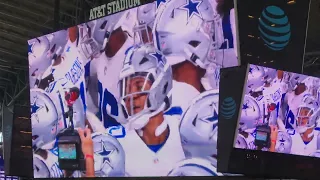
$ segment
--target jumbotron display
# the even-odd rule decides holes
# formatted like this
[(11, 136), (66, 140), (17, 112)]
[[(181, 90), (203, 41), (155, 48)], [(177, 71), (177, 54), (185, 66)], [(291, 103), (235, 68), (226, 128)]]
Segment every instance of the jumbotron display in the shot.
[(319, 131), (320, 123), (320, 78), (273, 69), (254, 65), (250, 65), (247, 77), (247, 82), (243, 97), (243, 104), (234, 146), (238, 148), (254, 150), (258, 150), (281, 153), (305, 156), (319, 157), (320, 143), (319, 139), (320, 137)]
[(234, 9), (218, 12), (219, 2), (215, 0), (172, 0), (167, 2), (163, 0), (141, 6), (37, 38), (29, 40), (30, 93), (34, 171), (34, 178), (85, 177), (112, 177), (169, 176), (214, 176), (223, 175), (216, 171), (216, 152), (219, 86), (219, 76), (220, 68), (238, 65), (235, 46), (235, 36)]

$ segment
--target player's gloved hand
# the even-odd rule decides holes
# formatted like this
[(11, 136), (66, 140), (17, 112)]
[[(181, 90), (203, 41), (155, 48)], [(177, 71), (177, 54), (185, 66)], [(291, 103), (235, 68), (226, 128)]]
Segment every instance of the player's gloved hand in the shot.
[(87, 128), (86, 129), (82, 130), (84, 129), (78, 129), (78, 131), (80, 136), (81, 142), (81, 148), (84, 155), (85, 156), (89, 155), (93, 156), (93, 151), (94, 153), (93, 147), (93, 143), (91, 134), (91, 130)]

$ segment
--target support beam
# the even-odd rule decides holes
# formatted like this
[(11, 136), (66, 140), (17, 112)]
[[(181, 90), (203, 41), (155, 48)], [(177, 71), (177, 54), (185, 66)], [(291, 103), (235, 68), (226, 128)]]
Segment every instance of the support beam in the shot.
[(307, 52), (306, 51), (305, 56), (320, 56), (320, 51), (316, 51), (312, 52)]
[(7, 106), (11, 106), (17, 98), (19, 98), (20, 95), (26, 90), (28, 86), (26, 84), (12, 99), (7, 105)]
[[(5, 17), (13, 19), (24, 22), (27, 20), (22, 18), (21, 18), (16, 15), (12, 15), (7, 12), (3, 11), (4, 12), (0, 12), (1, 17), (2, 16), (7, 16)], [(39, 23), (32, 21), (34, 20), (29, 20), (28, 18), (27, 22), (30, 23), (30, 26), (36, 25), (37, 26), (48, 29), (52, 29), (50, 27), (43, 24), (39, 24)]]
[(60, 28), (60, 23), (59, 25), (60, 17), (60, 0), (55, 0), (54, 3), (54, 25), (53, 29), (54, 31), (58, 31)]
[[(24, 75), (26, 71), (22, 71), (22, 70), (20, 71), (12, 77), (11, 78), (13, 79), (12, 83), (13, 84), (11, 87), (8, 83), (6, 86), (6, 90), (5, 90), (3, 98), (5, 103), (4, 104), (7, 108), (15, 104), (13, 103), (17, 100), (19, 101), (21, 94), (24, 98), (24, 93), (28, 93), (24, 91), (29, 87), (27, 83), (28, 76)], [(16, 80), (14, 80), (15, 77)], [(8, 78), (10, 78), (9, 76)]]

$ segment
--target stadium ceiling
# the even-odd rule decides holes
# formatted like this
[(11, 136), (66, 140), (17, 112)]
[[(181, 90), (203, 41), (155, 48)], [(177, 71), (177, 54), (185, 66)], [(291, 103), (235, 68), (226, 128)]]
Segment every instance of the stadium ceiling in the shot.
[[(25, 91), (28, 87), (26, 82), (28, 78), (27, 40), (33, 38), (75, 25), (82, 21), (88, 9), (108, 0), (0, 0), (0, 102), (4, 102), (5, 105), (10, 105), (14, 102), (21, 104), (27, 103), (29, 91)], [(316, 70), (319, 70), (320, 59), (320, 26), (318, 26), (320, 15), (320, 0), (311, 0), (312, 2), (310, 14), (306, 53), (306, 72), (309, 74)]]

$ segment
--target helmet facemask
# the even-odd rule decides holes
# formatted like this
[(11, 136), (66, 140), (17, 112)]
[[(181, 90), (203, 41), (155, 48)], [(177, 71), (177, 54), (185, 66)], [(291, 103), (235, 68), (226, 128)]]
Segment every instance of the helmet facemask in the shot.
[(144, 127), (148, 123), (149, 119), (159, 113), (159, 112), (164, 110), (164, 107), (158, 108), (159, 105), (155, 105), (149, 101), (156, 97), (152, 97), (157, 95), (157, 91), (158, 91), (157, 87), (161, 81), (155, 81), (155, 79), (151, 72), (137, 72), (121, 80), (120, 81), (120, 88), (121, 102), (123, 110), (125, 115), (128, 119), (129, 126), (134, 129), (140, 129)]
[(152, 29), (146, 23), (142, 22), (143, 23), (139, 23), (139, 25), (136, 25), (133, 30), (134, 34), (135, 45), (136, 44), (150, 44), (150, 46), (153, 42)]
[(311, 122), (310, 121), (311, 116), (314, 114), (314, 111), (311, 109), (307, 107), (299, 107), (297, 113), (296, 127), (297, 131), (301, 134), (305, 132), (309, 129), (314, 127), (316, 125)]
[(95, 39), (92, 28), (87, 24), (83, 26), (85, 27), (81, 29), (82, 35), (82, 40), (80, 44), (81, 49), (84, 53), (85, 57), (88, 59), (99, 56), (102, 50), (105, 46), (110, 35), (110, 32), (105, 30), (106, 23), (103, 23), (98, 31), (99, 34), (104, 33), (103, 42), (98, 42), (97, 39)]
[[(119, 103), (121, 103), (120, 108), (121, 114), (123, 114), (126, 128), (131, 129), (139, 130), (138, 132), (140, 136), (144, 127), (148, 124), (149, 120), (153, 117), (168, 109), (171, 104), (172, 76), (172, 71), (171, 66), (167, 65), (165, 57), (152, 46), (148, 45), (136, 45), (129, 49), (126, 53), (124, 64), (120, 76), (119, 84), (120, 96)], [(164, 118), (163, 124), (159, 125), (155, 132), (156, 137), (159, 135), (168, 127)]]

